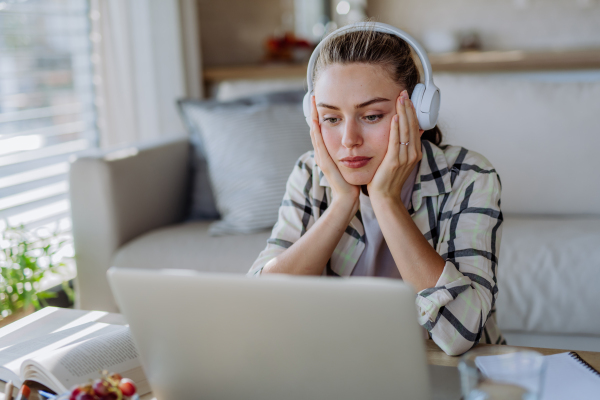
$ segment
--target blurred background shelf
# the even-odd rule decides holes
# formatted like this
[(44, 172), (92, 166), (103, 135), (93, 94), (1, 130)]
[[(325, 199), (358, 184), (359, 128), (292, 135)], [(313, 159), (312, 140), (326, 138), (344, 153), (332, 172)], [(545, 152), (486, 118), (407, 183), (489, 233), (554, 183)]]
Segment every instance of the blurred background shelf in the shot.
[[(473, 51), (433, 54), (429, 56), (434, 72), (500, 72), (546, 70), (600, 69), (600, 48), (592, 49), (543, 51)], [(203, 78), (208, 86), (227, 80), (249, 80), (272, 79), (301, 78), (306, 75), (306, 64), (256, 64), (248, 65), (217, 67), (208, 67), (204, 69)]]
[(277, 79), (294, 78), (306, 76), (306, 72), (307, 64), (257, 64), (253, 65), (230, 66), (218, 67), (209, 67), (204, 69), (203, 74), (204, 81), (208, 83), (214, 83), (229, 80), (252, 79)]
[(552, 70), (587, 69), (600, 68), (600, 48), (593, 49), (569, 50), (539, 51), (523, 51), (519, 50), (509, 51), (475, 51), (434, 54), (429, 56), (434, 71), (455, 72), (481, 72), (496, 71), (500, 72), (511, 71)]

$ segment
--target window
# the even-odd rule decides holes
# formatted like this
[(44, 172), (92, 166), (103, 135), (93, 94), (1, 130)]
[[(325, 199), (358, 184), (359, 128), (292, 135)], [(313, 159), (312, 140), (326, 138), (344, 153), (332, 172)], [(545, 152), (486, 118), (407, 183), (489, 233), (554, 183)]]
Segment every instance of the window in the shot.
[[(29, 230), (41, 227), (62, 231), (61, 238), (71, 241), (70, 228), (68, 185), (69, 159), (79, 152), (97, 145), (96, 111), (94, 105), (94, 92), (91, 54), (92, 50), (89, 0), (22, 0), (0, 1), (0, 228), (24, 224)], [(55, 277), (41, 286), (47, 288), (59, 283), (62, 279)], [(74, 265), (69, 265), (66, 278), (72, 278), (75, 274)]]
[(92, 77), (89, 5), (87, 0), (14, 0), (0, 2), (0, 220), (11, 225), (23, 224), (32, 228), (43, 225), (58, 224), (66, 229), (70, 226), (67, 176), (70, 156), (88, 148), (96, 146), (97, 138)]

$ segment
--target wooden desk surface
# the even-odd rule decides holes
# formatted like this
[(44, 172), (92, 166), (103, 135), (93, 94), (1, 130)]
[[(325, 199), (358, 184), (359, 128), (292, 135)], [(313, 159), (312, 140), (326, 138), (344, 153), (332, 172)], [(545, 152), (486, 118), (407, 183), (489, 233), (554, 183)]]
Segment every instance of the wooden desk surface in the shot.
[[(444, 366), (457, 367), (461, 356), (450, 356), (445, 353), (431, 340), (426, 340), (426, 351), (428, 362), (428, 364)], [(575, 351), (578, 355), (596, 369), (600, 371), (600, 352), (582, 351)], [(560, 353), (568, 352), (572, 350), (553, 349), (529, 347), (521, 347), (524, 349), (534, 350), (544, 355), (550, 355)], [(508, 347), (506, 346), (481, 344), (476, 347), (495, 347), (501, 350)], [(147, 394), (146, 396), (142, 396), (140, 400), (152, 400), (153, 398), (152, 394)], [(518, 346), (510, 346), (514, 347), (522, 348)]]
[[(445, 353), (431, 340), (426, 340), (426, 349), (428, 364), (435, 365), (457, 367), (460, 357), (458, 356), (450, 356)], [(600, 352), (584, 351), (575, 351), (578, 355), (595, 369), (600, 371)], [(509, 346), (525, 349), (534, 350), (544, 355), (549, 355), (567, 352), (572, 350), (554, 349), (529, 347)], [(480, 344), (475, 348), (484, 347), (497, 347), (500, 351), (508, 346)]]

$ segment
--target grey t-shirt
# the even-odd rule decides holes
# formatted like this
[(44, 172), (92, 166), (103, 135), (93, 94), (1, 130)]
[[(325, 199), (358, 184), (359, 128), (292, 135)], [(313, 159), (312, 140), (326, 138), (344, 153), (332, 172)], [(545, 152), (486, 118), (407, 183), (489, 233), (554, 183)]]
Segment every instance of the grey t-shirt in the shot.
[[(402, 279), (388, 246), (383, 236), (370, 201), (370, 198), (360, 191), (360, 207), (362, 219), (365, 231), (365, 247), (351, 275), (354, 276), (375, 276)], [(413, 189), (420, 164), (419, 162), (413, 170), (403, 186), (401, 193), (401, 198), (404, 205), (409, 209)]]

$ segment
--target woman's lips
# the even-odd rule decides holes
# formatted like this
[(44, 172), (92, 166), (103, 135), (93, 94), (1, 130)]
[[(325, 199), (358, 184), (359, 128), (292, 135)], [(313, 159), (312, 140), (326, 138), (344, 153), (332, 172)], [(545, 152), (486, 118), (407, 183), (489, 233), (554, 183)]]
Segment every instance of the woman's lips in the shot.
[(371, 157), (347, 157), (340, 160), (340, 161), (344, 166), (355, 169), (363, 167), (367, 165), (371, 159)]

